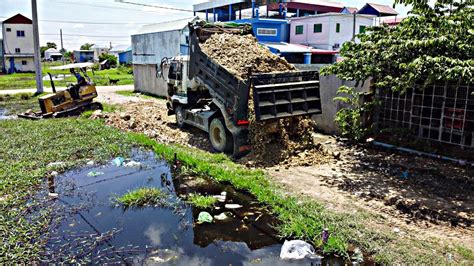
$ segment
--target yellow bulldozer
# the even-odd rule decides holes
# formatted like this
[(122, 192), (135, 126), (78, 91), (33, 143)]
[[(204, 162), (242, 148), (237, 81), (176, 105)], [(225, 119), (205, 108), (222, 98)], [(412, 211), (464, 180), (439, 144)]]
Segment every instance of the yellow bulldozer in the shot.
[[(48, 72), (53, 92), (54, 93), (39, 97), (39, 103), (41, 112), (34, 112), (28, 111), (17, 116), (29, 119), (56, 118), (78, 115), (87, 110), (93, 110), (102, 109), (102, 105), (99, 103), (92, 100), (98, 96), (98, 94), (94, 83), (87, 74), (87, 68), (92, 66), (92, 63), (76, 63), (61, 66), (53, 67), (50, 69), (62, 70), (69, 69), (72, 74), (77, 78), (78, 83), (69, 85), (66, 90), (56, 91), (52, 75)], [(82, 72), (83, 76), (79, 73)], [(76, 72), (77, 69), (80, 72)]]

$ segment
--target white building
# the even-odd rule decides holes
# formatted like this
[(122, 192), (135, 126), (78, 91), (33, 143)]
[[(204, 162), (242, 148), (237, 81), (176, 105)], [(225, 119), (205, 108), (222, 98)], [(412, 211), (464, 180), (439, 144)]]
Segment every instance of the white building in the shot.
[(189, 34), (188, 23), (195, 21), (198, 17), (184, 19), (143, 26), (136, 34), (132, 35), (133, 70), (134, 76), (135, 90), (160, 96), (167, 96), (167, 84), (159, 74), (161, 60), (165, 57), (169, 58), (180, 55), (187, 55), (189, 46)]
[(32, 20), (20, 14), (14, 16), (2, 22), (3, 46), (3, 64), (5, 73), (26, 72), (35, 72), (34, 59), (34, 52), (33, 29)]
[(44, 53), (44, 59), (50, 61), (55, 61), (60, 60), (62, 59), (62, 55), (57, 49), (53, 48), (48, 48)]
[(353, 38), (354, 35), (365, 32), (366, 27), (374, 26), (376, 22), (375, 16), (371, 15), (356, 15), (355, 24), (354, 28), (354, 14), (330, 13), (326, 13), (324, 14), (320, 14), (302, 17), (292, 18), (290, 21), (290, 43), (307, 45), (319, 49), (338, 51), (344, 42), (349, 41)]
[(98, 61), (99, 60), (99, 56), (105, 53), (108, 53), (109, 49), (110, 51), (109, 47), (103, 46), (102, 46), (95, 44), (89, 49), (93, 51), (94, 51), (94, 60)]

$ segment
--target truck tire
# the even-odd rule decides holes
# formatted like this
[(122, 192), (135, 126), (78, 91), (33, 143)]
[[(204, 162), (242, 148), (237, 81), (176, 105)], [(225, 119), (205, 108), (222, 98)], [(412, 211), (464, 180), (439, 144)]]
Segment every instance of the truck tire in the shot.
[(233, 143), (232, 135), (226, 128), (225, 124), (224, 119), (220, 117), (215, 117), (211, 122), (209, 128), (209, 138), (212, 146), (216, 151), (221, 152), (228, 153), (232, 151)]
[(186, 126), (186, 124), (184, 122), (184, 112), (185, 112), (183, 108), (181, 108), (183, 107), (178, 105), (175, 109), (174, 111), (175, 113), (176, 122), (178, 127), (181, 128), (185, 128)]

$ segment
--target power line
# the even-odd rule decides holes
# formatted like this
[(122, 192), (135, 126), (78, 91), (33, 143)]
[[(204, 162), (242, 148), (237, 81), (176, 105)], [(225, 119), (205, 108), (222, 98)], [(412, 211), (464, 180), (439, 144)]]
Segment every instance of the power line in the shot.
[[(105, 35), (95, 35), (77, 34), (63, 34), (63, 36), (68, 36), (85, 37), (96, 37), (113, 38), (125, 38), (130, 37), (130, 35), (126, 36), (126, 35), (119, 36)], [(50, 36), (56, 36), (59, 34), (55, 33), (43, 33), (39, 35)]]
[[(149, 24), (153, 24), (153, 22), (131, 22), (127, 23), (121, 22), (101, 22), (83, 21), (79, 21), (59, 20), (40, 20), (38, 21), (45, 22), (64, 23), (79, 24), (83, 24), (102, 25), (120, 25), (137, 24), (144, 25)], [(0, 16), (0, 18), (9, 18), (5, 16), (4, 16)]]
[[(87, 6), (96, 7), (100, 8), (111, 9), (117, 9), (133, 11), (142, 12), (146, 12), (157, 13), (157, 11), (149, 10), (132, 9), (128, 8), (118, 7), (107, 6), (90, 4), (81, 3), (65, 2), (64, 2), (59, 1), (55, 3), (66, 4), (74, 5)], [(168, 7), (152, 6), (156, 8), (169, 9), (174, 9), (169, 7)], [(184, 11), (189, 12), (187, 11), (193, 12), (190, 10), (184, 10), (184, 9), (180, 11)], [(177, 9), (178, 11), (180, 10), (178, 9)], [(130, 3), (133, 4), (135, 3)]]
[(177, 11), (188, 12), (193, 12), (193, 10), (177, 8), (162, 6), (147, 4), (131, 2), (126, 1), (122, 0), (115, 0), (116, 2), (128, 4), (133, 5), (148, 7), (151, 7), (161, 9), (165, 9)]

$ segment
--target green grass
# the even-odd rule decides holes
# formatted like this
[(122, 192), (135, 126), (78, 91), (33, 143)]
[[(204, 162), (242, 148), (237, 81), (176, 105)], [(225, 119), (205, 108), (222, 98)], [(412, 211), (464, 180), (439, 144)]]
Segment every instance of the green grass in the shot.
[(116, 197), (112, 200), (125, 207), (140, 207), (147, 206), (158, 205), (162, 206), (167, 204), (168, 195), (158, 188), (144, 187), (131, 191), (130, 191), (120, 197)]
[(212, 207), (217, 203), (217, 199), (216, 198), (212, 196), (208, 196), (197, 194), (190, 194), (187, 199), (187, 202), (196, 207), (202, 209), (208, 209)]
[[(105, 86), (109, 85), (109, 79), (119, 79), (118, 85), (126, 85), (134, 83), (132, 71), (132, 67), (124, 67), (122, 66), (117, 68), (92, 72), (88, 70), (88, 74), (97, 86)], [(35, 73), (13, 73), (15, 74), (4, 75), (0, 75), (0, 90), (36, 88)], [(60, 64), (55, 62), (56, 63), (43, 63), (43, 76), (46, 76), (48, 72), (53, 75), (70, 74), (69, 70), (52, 70), (51, 67)], [(54, 81), (55, 87), (65, 87), (69, 84), (76, 83), (76, 78), (71, 76), (64, 79), (65, 80)], [(48, 79), (44, 81), (44, 86), (51, 87), (51, 83)]]

